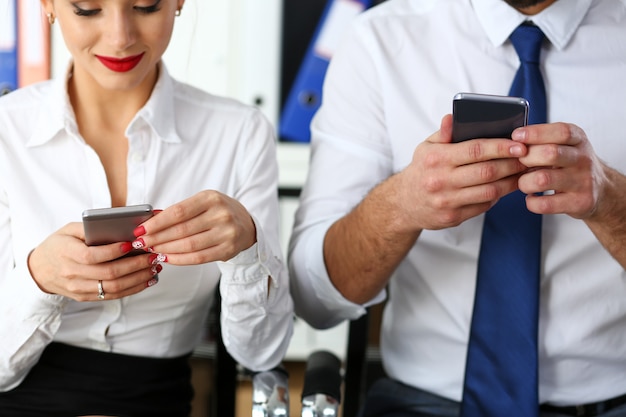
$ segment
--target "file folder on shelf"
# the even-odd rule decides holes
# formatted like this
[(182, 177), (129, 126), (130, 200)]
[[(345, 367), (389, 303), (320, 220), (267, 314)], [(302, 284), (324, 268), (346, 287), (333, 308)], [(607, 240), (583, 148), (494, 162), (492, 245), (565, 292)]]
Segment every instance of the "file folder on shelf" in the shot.
[(0, 7), (0, 96), (8, 93), (16, 89), (18, 85), (17, 60), (17, 0), (7, 0), (4, 7)]
[(310, 132), (309, 127), (311, 120), (321, 103), (323, 83), (327, 68), (333, 53), (339, 43), (344, 32), (349, 26), (351, 20), (363, 11), (372, 5), (372, 0), (328, 0), (322, 15), (288, 95), (280, 117), (279, 126), (279, 136), (281, 140), (296, 142), (310, 142)]
[(17, 74), (18, 88), (38, 82), (46, 80), (50, 78), (50, 27), (41, 4), (40, 0), (19, 0), (19, 5), (17, 11), (18, 30), (17, 31)]

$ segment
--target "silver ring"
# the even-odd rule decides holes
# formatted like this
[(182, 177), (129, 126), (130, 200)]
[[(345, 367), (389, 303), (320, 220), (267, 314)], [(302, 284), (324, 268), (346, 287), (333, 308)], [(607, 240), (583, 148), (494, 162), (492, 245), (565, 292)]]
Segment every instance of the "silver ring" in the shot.
[(105, 296), (104, 290), (103, 289), (102, 280), (99, 280), (98, 283), (98, 299), (100, 300), (104, 300)]

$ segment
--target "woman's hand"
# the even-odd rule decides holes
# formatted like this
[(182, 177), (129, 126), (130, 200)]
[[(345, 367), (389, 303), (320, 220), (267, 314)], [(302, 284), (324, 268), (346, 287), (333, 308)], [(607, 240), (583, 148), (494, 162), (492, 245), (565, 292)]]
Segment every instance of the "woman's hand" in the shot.
[(163, 254), (160, 259), (169, 263), (179, 265), (200, 264), (219, 260), (224, 261), (230, 259), (251, 246), (256, 242), (256, 228), (251, 216), (243, 205), (234, 199), (217, 191), (205, 190), (164, 210), (145, 222), (134, 231), (137, 238), (133, 244), (134, 248), (145, 248), (156, 253)]
[[(159, 280), (155, 276), (162, 268), (158, 263), (156, 254), (146, 254), (118, 259), (129, 252), (132, 248), (130, 241), (98, 246), (87, 246), (84, 242), (84, 232), (82, 223), (70, 223), (51, 235), (32, 251), (28, 259), (28, 266), (34, 280), (44, 292), (66, 296), (77, 301), (94, 301), (116, 299), (135, 294), (155, 284)], [(99, 297), (100, 286), (105, 298)]]

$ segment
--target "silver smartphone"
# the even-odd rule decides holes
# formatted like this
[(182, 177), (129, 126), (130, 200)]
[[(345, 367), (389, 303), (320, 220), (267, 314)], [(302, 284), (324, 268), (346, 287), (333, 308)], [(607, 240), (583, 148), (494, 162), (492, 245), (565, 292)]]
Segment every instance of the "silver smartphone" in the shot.
[(527, 125), (529, 104), (525, 98), (516, 97), (469, 93), (457, 93), (453, 99), (453, 117), (452, 142), (458, 142), (478, 138), (511, 138), (512, 133), (516, 128)]
[[(149, 204), (136, 205), (121, 207), (90, 209), (86, 210), (82, 213), (82, 217), (85, 235), (85, 241), (87, 245), (99, 245), (120, 242), (132, 242), (135, 238), (133, 232), (136, 227), (153, 216), (153, 207)], [(143, 251), (139, 251), (135, 253), (146, 253)]]

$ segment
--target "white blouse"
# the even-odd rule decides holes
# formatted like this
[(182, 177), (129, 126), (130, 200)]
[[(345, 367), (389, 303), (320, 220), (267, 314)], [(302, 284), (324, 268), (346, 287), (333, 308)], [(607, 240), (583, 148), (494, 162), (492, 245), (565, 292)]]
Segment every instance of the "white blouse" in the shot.
[[(218, 280), (223, 300), (221, 317), (224, 341), (232, 356), (244, 366), (254, 370), (269, 369), (282, 361), (292, 333), (292, 306), (278, 232), (277, 168), (274, 129), (258, 110), (229, 99), (214, 96), (172, 79), (162, 64), (160, 77), (149, 100), (126, 128), (129, 147), (127, 163), (128, 181), (127, 205), (150, 203), (156, 209), (163, 209), (202, 190), (211, 189), (224, 193), (240, 201), (254, 217), (258, 242), (229, 261), (189, 266), (163, 265), (158, 285), (123, 299), (94, 302), (77, 302), (62, 296), (43, 293), (31, 277), (27, 265), (27, 255), (46, 237), (69, 222), (80, 222), (83, 209), (111, 206), (110, 194), (103, 166), (94, 150), (81, 138), (67, 93), (67, 79), (52, 80), (15, 91), (0, 99), (0, 318), (0, 392), (18, 385), (38, 359), (45, 346), (53, 341), (104, 351), (153, 357), (174, 357), (191, 352), (202, 337), (205, 320)], [(268, 278), (272, 282), (268, 296)]]

